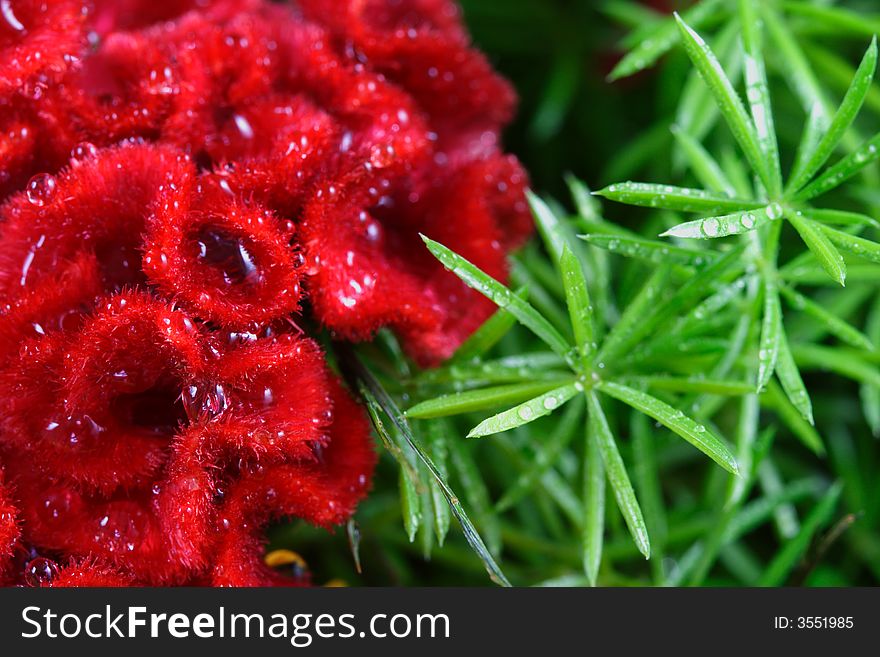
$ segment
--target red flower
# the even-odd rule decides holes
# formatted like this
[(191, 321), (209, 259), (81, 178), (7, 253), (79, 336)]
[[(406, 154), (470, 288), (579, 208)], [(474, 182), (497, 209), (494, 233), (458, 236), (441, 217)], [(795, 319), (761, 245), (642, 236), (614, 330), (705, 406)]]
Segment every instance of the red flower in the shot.
[(311, 316), (343, 338), (365, 340), (383, 325), (396, 329), (412, 356), (426, 365), (445, 359), (492, 311), (492, 305), (448, 273), (422, 248), (419, 231), (442, 241), (500, 279), (506, 276), (505, 255), (528, 235), (530, 224), (523, 197), (526, 177), (516, 160), (501, 153), (497, 134), (513, 113), (514, 93), (470, 44), (455, 4), (444, 0), (301, 0), (287, 7), (262, 0), (98, 1), (89, 14), (75, 0), (21, 1), (0, 6), (0, 198), (10, 194), (0, 208), (0, 456), (0, 578), (9, 583), (68, 586), (151, 584), (245, 585), (297, 583), (262, 564), (262, 525), (292, 515), (325, 527), (345, 521), (367, 489), (375, 459), (366, 416), (327, 369), (321, 349), (299, 329)]

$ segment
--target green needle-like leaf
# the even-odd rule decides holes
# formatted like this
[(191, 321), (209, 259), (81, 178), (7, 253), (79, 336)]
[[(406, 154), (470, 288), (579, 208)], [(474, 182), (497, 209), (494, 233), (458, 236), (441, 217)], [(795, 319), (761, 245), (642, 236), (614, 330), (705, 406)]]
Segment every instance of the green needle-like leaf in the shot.
[(607, 335), (597, 357), (601, 361), (616, 356), (624, 351), (626, 347), (639, 332), (645, 316), (655, 308), (665, 290), (665, 285), (669, 275), (669, 267), (664, 265), (656, 268), (636, 296), (626, 308), (620, 319)]
[[(609, 76), (609, 80), (616, 80), (631, 75), (651, 66), (675, 45), (677, 38), (677, 32), (674, 21), (667, 19), (648, 31), (642, 33), (639, 44), (620, 61)], [(709, 18), (721, 3), (720, 0), (703, 0), (684, 14), (690, 23), (698, 27)]]
[(811, 400), (791, 352), (785, 331), (781, 328), (779, 333), (778, 340), (779, 345), (776, 372), (784, 392), (792, 404), (810, 424), (814, 424), (814, 420)]
[[(506, 309), (499, 309), (466, 340), (462, 343), (450, 360), (451, 363), (466, 362), (483, 355), (502, 339), (517, 322), (517, 318)], [(524, 301), (527, 296), (523, 288), (514, 293)]]
[[(880, 437), (880, 386), (863, 384), (861, 388), (861, 399), (865, 417), (875, 437)], [(873, 344), (880, 344), (880, 296), (877, 296), (869, 310), (866, 322), (866, 333)]]
[(831, 228), (827, 226), (819, 226), (822, 231), (834, 245), (847, 252), (859, 257), (876, 263), (880, 263), (880, 243), (875, 242)]
[(786, 286), (781, 286), (780, 291), (792, 307), (807, 314), (819, 323), (826, 331), (855, 348), (873, 351), (875, 346), (865, 334), (818, 303)]
[(742, 37), (745, 54), (744, 73), (747, 96), (758, 140), (768, 175), (768, 192), (771, 198), (777, 198), (782, 190), (782, 179), (776, 134), (763, 54), (763, 37), (761, 25), (755, 4), (756, 0), (740, 0), (739, 5), (740, 24), (742, 29)]
[(559, 261), (567, 237), (565, 228), (557, 216), (544, 200), (529, 190), (526, 194), (535, 222), (554, 261)]
[(813, 426), (803, 416), (802, 411), (796, 408), (781, 387), (772, 379), (768, 384), (765, 394), (761, 396), (761, 403), (774, 411), (781, 423), (787, 427), (798, 440), (814, 453), (821, 456), (825, 453), (824, 445), (821, 437)]
[(815, 221), (831, 225), (842, 226), (860, 226), (869, 225), (880, 229), (880, 223), (874, 218), (864, 214), (853, 212), (829, 209), (803, 208), (798, 210), (805, 216)]
[(812, 182), (797, 193), (794, 198), (797, 201), (807, 201), (826, 193), (835, 188), (880, 158), (880, 134), (877, 134), (854, 151), (829, 168)]
[(681, 147), (691, 169), (700, 182), (710, 191), (732, 197), (737, 195), (736, 189), (728, 179), (720, 166), (704, 147), (692, 136), (677, 126), (672, 126), (671, 131)]
[(496, 505), (496, 511), (502, 512), (510, 508), (528, 494), (539, 480), (556, 464), (562, 451), (570, 444), (579, 427), (582, 426), (584, 404), (573, 402), (567, 406), (560, 420), (547, 441), (538, 445), (532, 462), (517, 478), (515, 482), (505, 493)]
[(818, 149), (820, 143), (827, 132), (830, 119), (824, 105), (818, 101), (808, 112), (802, 135), (799, 143), (792, 168), (792, 176), (796, 172), (804, 170), (808, 161)]
[(633, 383), (640, 384), (653, 389), (670, 391), (680, 393), (693, 393), (736, 396), (754, 393), (754, 385), (748, 382), (711, 379), (701, 377), (685, 378), (666, 376), (647, 376), (633, 379)]
[(614, 493), (617, 505), (639, 550), (647, 560), (650, 556), (650, 543), (646, 525), (625, 466), (598, 398), (593, 391), (587, 393), (588, 411), (590, 417), (591, 431), (597, 440), (608, 480)]
[(729, 472), (739, 475), (739, 471), (735, 457), (725, 443), (704, 426), (667, 404), (645, 393), (614, 382), (602, 381), (596, 386), (600, 391), (625, 403), (659, 422), (689, 442)]
[(529, 399), (559, 387), (562, 381), (558, 380), (542, 381), (492, 387), (445, 395), (416, 404), (405, 412), (406, 417), (413, 419), (424, 419), (444, 417), (492, 408)]
[[(396, 404), (374, 376), (364, 365), (348, 346), (340, 345), (336, 348), (340, 356), (340, 364), (345, 374), (365, 399), (371, 415), (374, 419), (374, 425), (386, 443), (392, 443), (392, 438), (378, 417), (379, 412), (385, 413), (393, 423), (402, 438), (398, 443), (398, 447), (408, 446), (421, 461), (442, 491), (452, 513), (459, 522), (466, 540), (474, 552), (478, 555), (492, 580), (502, 586), (510, 586), (509, 582), (492, 555), (461, 504), (459, 497), (450, 486), (418, 439), (413, 434), (406, 419), (399, 410)], [(476, 489), (476, 485), (469, 485), (465, 482), (467, 490), (471, 492)]]
[(576, 346), (580, 354), (584, 372), (590, 369), (592, 358), (596, 348), (593, 323), (593, 311), (584, 275), (579, 261), (566, 243), (563, 248), (559, 263)]
[(399, 480), (401, 499), (401, 507), (403, 518), (403, 524), (410, 542), (414, 541), (419, 529), (421, 523), (422, 515), (421, 503), (418, 485), (409, 475), (406, 469), (400, 467), (399, 474)]
[[(434, 529), (438, 544), (442, 547), (451, 525), (451, 515), (449, 506), (445, 499), (442, 488), (432, 477), (427, 477), (434, 515)], [(432, 422), (428, 424), (426, 433), (430, 442), (428, 447), (430, 455), (441, 477), (448, 480), (449, 476), (448, 467), (448, 448), (447, 439), (442, 422)]]
[(831, 28), (838, 32), (843, 31), (853, 34), (871, 37), (880, 32), (880, 20), (874, 15), (853, 11), (842, 6), (832, 6), (822, 3), (805, 2), (801, 0), (796, 2), (788, 1), (784, 3), (785, 11), (808, 18), (810, 23), (814, 25), (820, 25)]
[(827, 273), (843, 287), (846, 283), (846, 264), (842, 256), (828, 237), (822, 232), (820, 225), (796, 212), (788, 211), (787, 217)]
[(872, 83), (877, 61), (877, 41), (874, 37), (838, 110), (832, 120), (826, 133), (809, 158), (805, 159), (800, 170), (794, 170), (786, 189), (793, 191), (801, 189), (815, 174), (830, 157), (859, 112)]
[[(717, 124), (720, 115), (720, 111), (711, 92), (697, 69), (692, 68), (681, 92), (675, 116), (675, 123), (694, 140), (700, 142), (708, 135)], [(741, 74), (743, 56), (740, 44), (740, 26), (732, 20), (713, 39), (713, 49), (717, 54), (731, 82), (735, 85)], [(677, 167), (681, 163), (673, 161)]]
[(675, 18), (678, 23), (682, 42), (688, 55), (713, 93), (720, 110), (747, 160), (754, 171), (768, 189), (772, 189), (773, 185), (767, 169), (754, 123), (748, 115), (741, 99), (736, 92), (717, 59), (706, 42), (676, 14)]
[(423, 240), (433, 255), (448, 269), (458, 276), (462, 281), (488, 298), (501, 308), (508, 310), (521, 323), (532, 331), (558, 354), (566, 358), (570, 357), (571, 346), (555, 328), (529, 304), (500, 283), (460, 256), (441, 244), (421, 235)]
[(714, 252), (689, 249), (671, 245), (667, 242), (638, 238), (604, 235), (581, 235), (580, 238), (592, 245), (623, 256), (634, 258), (657, 264), (672, 263), (691, 266), (703, 266), (708, 261), (718, 259)]
[(584, 468), (583, 497), (584, 517), (582, 531), (583, 557), (584, 570), (592, 586), (596, 586), (602, 554), (605, 522), (605, 469), (603, 464), (599, 433), (595, 416), (591, 414), (587, 423)]
[(760, 207), (762, 205), (747, 199), (733, 198), (726, 195), (693, 188), (685, 188), (668, 185), (634, 182), (626, 182), (611, 185), (593, 194), (621, 203), (642, 207), (659, 208), (683, 212), (704, 213), (719, 213)]
[(863, 384), (880, 386), (880, 369), (866, 361), (864, 352), (854, 352), (817, 345), (807, 344), (797, 344), (791, 348), (796, 361), (802, 368), (830, 371)]
[(774, 42), (786, 67), (786, 78), (790, 83), (804, 110), (808, 116), (815, 115), (814, 126), (819, 133), (824, 133), (831, 118), (825, 108), (826, 101), (820, 84), (800, 47), (794, 34), (776, 12), (770, 3), (761, 2), (760, 6), (765, 24), (769, 35)]
[(783, 207), (777, 203), (773, 203), (765, 207), (759, 209), (736, 212), (728, 215), (705, 218), (680, 224), (662, 233), (661, 237), (667, 236), (694, 239), (710, 239), (730, 236), (750, 232), (772, 221), (780, 219), (783, 215)]
[(782, 329), (782, 316), (777, 283), (772, 279), (766, 279), (764, 286), (764, 308), (758, 357), (758, 371), (756, 388), (758, 392), (762, 392), (775, 372), (778, 359), (780, 336)]
[(817, 532), (829, 523), (837, 505), (843, 488), (842, 484), (838, 483), (830, 488), (806, 518), (800, 530), (794, 538), (785, 542), (759, 580), (758, 585), (767, 587), (784, 585), (787, 578), (794, 569), (809, 547)]
[(503, 432), (531, 422), (551, 413), (575, 396), (582, 386), (576, 383), (572, 383), (552, 390), (515, 407), (487, 419), (482, 422), (468, 433), (468, 438), (487, 436)]

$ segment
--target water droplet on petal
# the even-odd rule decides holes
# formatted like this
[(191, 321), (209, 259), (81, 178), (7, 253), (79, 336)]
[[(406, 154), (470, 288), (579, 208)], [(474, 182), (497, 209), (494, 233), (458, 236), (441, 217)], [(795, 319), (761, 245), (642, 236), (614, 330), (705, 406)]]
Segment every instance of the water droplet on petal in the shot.
[(46, 173), (42, 173), (34, 176), (30, 179), (26, 187), (26, 192), (28, 200), (31, 204), (38, 207), (42, 207), (51, 201), (55, 194), (57, 189), (57, 184), (55, 178), (50, 174)]
[(25, 566), (24, 578), (27, 585), (33, 587), (40, 587), (41, 585), (50, 583), (57, 575), (59, 571), (57, 564), (52, 560), (42, 557), (38, 557), (28, 562)]
[(97, 147), (93, 144), (89, 142), (81, 142), (74, 147), (71, 151), (70, 157), (71, 161), (71, 165), (75, 167), (80, 166), (88, 160), (94, 157), (97, 153)]
[(12, 5), (11, 0), (0, 0), (0, 14), (6, 23), (14, 30), (18, 32), (25, 32), (25, 27), (19, 20), (15, 14)]
[(380, 169), (386, 168), (392, 164), (396, 158), (396, 153), (393, 146), (389, 144), (378, 144), (371, 147), (370, 162), (375, 168)]

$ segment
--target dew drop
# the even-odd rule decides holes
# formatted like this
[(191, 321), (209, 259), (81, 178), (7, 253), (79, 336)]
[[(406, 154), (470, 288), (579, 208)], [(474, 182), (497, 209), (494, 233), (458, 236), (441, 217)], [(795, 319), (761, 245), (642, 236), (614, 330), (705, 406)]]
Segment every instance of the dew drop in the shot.
[(81, 142), (74, 147), (71, 151), (70, 157), (72, 166), (76, 167), (80, 166), (97, 154), (97, 147), (93, 144), (89, 142)]
[(32, 177), (27, 184), (26, 188), (26, 192), (28, 200), (31, 204), (37, 207), (42, 207), (51, 201), (55, 194), (57, 189), (57, 184), (55, 178), (51, 174), (45, 173), (41, 173)]
[(518, 410), (518, 414), (521, 419), (527, 421), (533, 417), (533, 413), (532, 409), (528, 406), (524, 406)]
[(769, 219), (774, 220), (780, 219), (783, 215), (783, 210), (782, 206), (778, 203), (773, 203), (766, 207), (766, 213)]
[(230, 285), (249, 284), (257, 284), (261, 282), (262, 274), (246, 244), (241, 240), (218, 230), (205, 229), (197, 236), (198, 258), (206, 263), (220, 269), (225, 283)]
[(52, 560), (42, 557), (38, 557), (29, 561), (25, 566), (24, 578), (27, 585), (33, 587), (40, 587), (41, 585), (50, 583), (57, 575), (59, 571), (57, 564)]
[(552, 410), (556, 408), (558, 404), (558, 400), (554, 397), (547, 397), (543, 403), (543, 407), (547, 410)]
[(253, 128), (247, 118), (237, 113), (233, 118), (236, 127), (241, 135), (246, 139), (252, 139), (254, 136)]
[(718, 219), (710, 218), (703, 221), (701, 225), (702, 230), (707, 237), (716, 237), (719, 233), (719, 224)]
[(8, 25), (14, 30), (18, 32), (25, 32), (25, 27), (16, 16), (11, 5), (11, 0), (0, 0), (0, 14)]
[(370, 158), (370, 162), (375, 168), (380, 169), (386, 168), (392, 164), (396, 158), (396, 153), (393, 146), (389, 144), (378, 144), (371, 147)]

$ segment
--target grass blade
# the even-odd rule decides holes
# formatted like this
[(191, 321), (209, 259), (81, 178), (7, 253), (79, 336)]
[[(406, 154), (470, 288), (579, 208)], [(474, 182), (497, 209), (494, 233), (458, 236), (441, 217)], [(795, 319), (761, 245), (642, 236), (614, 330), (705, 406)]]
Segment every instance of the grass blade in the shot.
[(686, 188), (669, 185), (635, 182), (626, 182), (613, 184), (601, 190), (594, 192), (594, 194), (620, 203), (642, 207), (659, 208), (683, 212), (714, 214), (761, 207), (760, 203), (740, 198), (733, 198), (724, 194), (692, 188)]
[(801, 189), (815, 174), (831, 156), (846, 132), (852, 124), (860, 110), (872, 83), (877, 61), (877, 41), (874, 37), (838, 110), (831, 121), (827, 131), (813, 152), (804, 161), (800, 169), (793, 171), (787, 187), (788, 191), (795, 191)]
[(742, 102), (708, 44), (675, 13), (682, 42), (688, 55), (713, 93), (719, 108), (747, 160), (767, 188), (772, 190), (773, 186), (764, 159), (754, 123), (748, 115)]
[(729, 472), (738, 475), (739, 471), (736, 459), (726, 444), (703, 425), (698, 423), (680, 411), (645, 393), (618, 383), (603, 381), (596, 385), (598, 390), (616, 399), (649, 416), (689, 442)]
[(773, 203), (760, 209), (741, 211), (726, 215), (705, 218), (680, 224), (659, 235), (663, 237), (674, 237), (692, 239), (711, 239), (747, 233), (782, 217), (784, 209), (777, 203)]
[(444, 417), (493, 408), (530, 399), (537, 395), (542, 394), (559, 387), (561, 380), (552, 380), (499, 386), (445, 395), (436, 398), (423, 401), (405, 411), (405, 417), (412, 419), (426, 419)]
[(433, 255), (448, 269), (462, 280), (465, 284), (483, 294), (501, 308), (507, 310), (516, 317), (518, 321), (528, 328), (547, 344), (558, 354), (568, 359), (571, 347), (562, 335), (542, 316), (534, 308), (503, 285), (460, 256), (441, 244), (421, 235), (423, 240)]
[(808, 247), (831, 278), (845, 287), (846, 275), (846, 264), (842, 256), (825, 234), (821, 230), (818, 224), (798, 213), (789, 211), (786, 215)]
[(625, 466), (597, 396), (592, 391), (587, 394), (588, 411), (593, 434), (597, 442), (609, 483), (614, 493), (617, 505), (639, 550), (647, 560), (650, 556), (650, 541), (642, 512), (637, 500)]
[(496, 434), (527, 424), (551, 413), (564, 404), (577, 394), (581, 386), (575, 382), (550, 391), (487, 419), (482, 422), (468, 433), (468, 438), (479, 437)]

